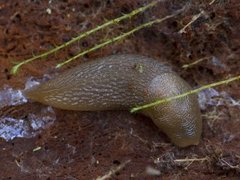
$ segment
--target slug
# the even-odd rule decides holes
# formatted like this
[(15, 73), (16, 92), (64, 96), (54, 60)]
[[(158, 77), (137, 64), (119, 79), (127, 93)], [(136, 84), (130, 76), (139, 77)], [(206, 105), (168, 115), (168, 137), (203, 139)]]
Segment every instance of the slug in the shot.
[[(113, 55), (111, 56), (102, 58), (85, 63), (67, 71), (55, 78), (39, 85), (26, 90), (23, 92), (26, 97), (32, 100), (58, 108), (68, 110), (92, 111), (113, 110), (129, 110), (130, 108), (152, 102), (163, 98), (173, 96), (191, 90), (190, 85), (174, 72), (172, 71), (170, 67), (156, 60), (142, 56), (136, 55)], [(180, 147), (185, 147), (191, 145), (196, 145), (199, 143), (202, 130), (202, 121), (199, 106), (196, 95), (189, 95), (166, 103), (139, 111), (146, 116), (151, 118), (157, 127), (167, 135), (174, 144)]]

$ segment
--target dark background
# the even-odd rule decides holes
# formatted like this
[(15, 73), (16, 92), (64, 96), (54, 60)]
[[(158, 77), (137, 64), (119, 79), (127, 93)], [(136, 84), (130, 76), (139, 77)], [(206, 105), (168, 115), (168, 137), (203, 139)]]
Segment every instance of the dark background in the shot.
[[(116, 36), (154, 18), (160, 18), (173, 13), (184, 6), (188, 7), (182, 14), (164, 22), (142, 30), (121, 41), (91, 53), (64, 67), (59, 71), (63, 71), (76, 65), (96, 58), (118, 53), (128, 53), (145, 55), (162, 61), (166, 61), (173, 66), (176, 71), (194, 87), (222, 80), (239, 74), (240, 60), (240, 0), (229, 1), (217, 0), (210, 5), (210, 0), (186, 1), (182, 0), (161, 2), (156, 6), (134, 17), (100, 31), (43, 60), (39, 60), (24, 66), (16, 76), (9, 74), (14, 61), (20, 61), (50, 49), (74, 37), (111, 19), (118, 17), (150, 2), (141, 0), (63, 0), (59, 1), (35, 0), (0, 0), (0, 83), (1, 89), (6, 84), (16, 89), (23, 88), (27, 78), (32, 76), (41, 78), (45, 74), (53, 75), (56, 71), (54, 68), (56, 64), (84, 49), (91, 47), (103, 40)], [(112, 176), (116, 179), (127, 179), (131, 177), (137, 179), (151, 179), (156, 178), (146, 173), (146, 167), (151, 167), (159, 170), (161, 179), (212, 179), (237, 178), (240, 174), (240, 131), (239, 106), (224, 105), (209, 108), (203, 111), (203, 138), (198, 146), (181, 149), (172, 145), (164, 134), (159, 131), (149, 119), (140, 115), (133, 115), (125, 111), (91, 112), (76, 112), (56, 110), (57, 119), (53, 125), (45, 130), (38, 136), (30, 139), (18, 138), (8, 142), (2, 139), (0, 143), (0, 176), (4, 179), (93, 179), (106, 174), (112, 169), (127, 162), (124, 168)], [(236, 99), (240, 99), (239, 81), (215, 89), (226, 92)], [(15, 112), (15, 116), (23, 117), (41, 104), (32, 103), (25, 106)], [(200, 63), (188, 69), (181, 68), (182, 65), (187, 64), (207, 56), (214, 56), (218, 63), (214, 63), (211, 58)], [(204, 11), (203, 15), (194, 22), (187, 28), (185, 33), (178, 33), (200, 10)], [(41, 150), (33, 152), (34, 148), (40, 146)], [(197, 159), (193, 162), (187, 160), (187, 158)], [(46, 12), (49, 7), (51, 13)]]

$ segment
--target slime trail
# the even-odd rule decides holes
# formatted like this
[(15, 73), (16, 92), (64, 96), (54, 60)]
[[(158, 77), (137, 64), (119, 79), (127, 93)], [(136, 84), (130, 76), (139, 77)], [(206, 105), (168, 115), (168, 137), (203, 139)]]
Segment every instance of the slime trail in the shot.
[(50, 126), (55, 121), (56, 117), (55, 113), (52, 108), (47, 106), (43, 106), (39, 104), (33, 104), (27, 101), (27, 100), (22, 94), (22, 90), (14, 90), (8, 87), (6, 87), (0, 91), (0, 137), (8, 141), (18, 137), (30, 138), (35, 136), (39, 134), (41, 130)]

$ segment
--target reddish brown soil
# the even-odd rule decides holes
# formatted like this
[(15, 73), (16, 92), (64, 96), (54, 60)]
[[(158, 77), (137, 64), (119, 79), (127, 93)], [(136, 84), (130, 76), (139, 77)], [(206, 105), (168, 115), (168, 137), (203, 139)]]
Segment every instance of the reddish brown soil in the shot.
[[(1, 88), (6, 84), (14, 88), (23, 88), (27, 78), (31, 76), (40, 77), (44, 74), (51, 74), (55, 72), (54, 67), (57, 63), (75, 54), (79, 51), (93, 46), (102, 40), (115, 36), (155, 17), (163, 17), (188, 4), (184, 12), (180, 15), (165, 22), (140, 31), (128, 38), (85, 56), (65, 67), (61, 71), (86, 61), (90, 61), (96, 58), (118, 53), (127, 53), (140, 54), (167, 61), (174, 67), (179, 74), (195, 87), (238, 75), (240, 67), (240, 0), (217, 0), (210, 5), (211, 0), (187, 1), (182, 0), (176, 1), (172, 0), (160, 3), (155, 7), (135, 17), (101, 31), (51, 56), (44, 60), (40, 60), (24, 66), (16, 76), (11, 76), (10, 71), (13, 62), (25, 59), (54, 47), (89, 29), (93, 28), (109, 19), (116, 18), (147, 3), (142, 0), (110, 0), (106, 1), (94, 0), (77, 0), (51, 1), (0, 0), (0, 76)], [(128, 161), (124, 168), (112, 175), (113, 179), (152, 179), (157, 178), (146, 173), (146, 167), (151, 167), (160, 171), (160, 179), (209, 179), (240, 178), (240, 114), (239, 107), (227, 106), (210, 107), (202, 113), (204, 126), (201, 143), (197, 146), (181, 149), (171, 144), (165, 135), (161, 133), (149, 119), (140, 115), (133, 115), (125, 111), (103, 112), (76, 112), (56, 110), (57, 119), (51, 127), (45, 130), (37, 137), (30, 139), (18, 138), (8, 142), (1, 140), (0, 145), (0, 179), (93, 179), (106, 174), (111, 170)], [(182, 69), (182, 65), (210, 55), (215, 56), (225, 67), (219, 67), (206, 60), (186, 70)], [(239, 81), (216, 88), (220, 91), (226, 91), (236, 99), (240, 99)], [(204, 10), (204, 15), (187, 28), (185, 33), (181, 34), (177, 32), (191, 20), (192, 16), (198, 14), (200, 9)], [(39, 151), (33, 152), (34, 147), (42, 147)], [(196, 158), (194, 162), (189, 161), (185, 158)], [(51, 9), (51, 14), (47, 13), (47, 8)], [(34, 105), (25, 107), (31, 109)], [(185, 162), (176, 162), (182, 159)]]

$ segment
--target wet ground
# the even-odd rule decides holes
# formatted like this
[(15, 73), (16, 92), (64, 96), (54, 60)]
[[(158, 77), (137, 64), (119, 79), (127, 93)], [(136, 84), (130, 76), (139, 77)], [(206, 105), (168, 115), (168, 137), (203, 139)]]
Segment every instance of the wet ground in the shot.
[[(42, 78), (44, 74), (51, 76), (81, 63), (112, 54), (128, 53), (144, 55), (170, 63), (175, 70), (195, 88), (203, 85), (239, 75), (240, 65), (240, 4), (239, 0), (169, 1), (161, 2), (156, 6), (134, 17), (100, 31), (46, 58), (25, 65), (15, 77), (10, 72), (13, 63), (41, 53), (67, 41), (76, 36), (109, 20), (130, 12), (134, 9), (146, 5), (147, 1), (137, 0), (113, 0), (103, 1), (95, 0), (35, 1), (0, 0), (0, 92), (7, 86), (16, 89), (23, 89), (29, 77)], [(181, 149), (172, 145), (166, 136), (157, 129), (150, 119), (140, 115), (134, 115), (124, 111), (90, 112), (77, 112), (54, 109), (56, 121), (30, 136), (17, 137), (11, 140), (1, 139), (0, 144), (0, 175), (2, 179), (106, 179), (110, 177), (117, 179), (171, 179), (236, 179), (240, 177), (240, 108), (239, 104), (240, 96), (240, 83), (237, 81), (208, 91), (206, 94), (218, 94), (209, 102), (205, 102), (205, 106), (202, 110), (203, 124), (203, 132), (202, 139), (199, 145)], [(139, 31), (121, 41), (86, 55), (57, 71), (54, 68), (56, 64), (74, 55), (78, 52), (91, 47), (100, 42), (118, 35), (155, 18), (161, 18), (173, 13), (185, 6), (184, 11), (179, 15), (164, 22)], [(36, 114), (46, 107), (37, 103), (28, 103), (21, 106), (0, 109), (1, 123), (1, 131), (4, 127), (3, 117), (13, 117), (15, 122), (19, 120), (33, 131), (36, 126), (29, 115)], [(199, 63), (187, 69), (182, 69), (182, 65), (191, 63), (203, 58), (206, 58)], [(198, 16), (200, 17), (183, 29), (192, 19)]]

